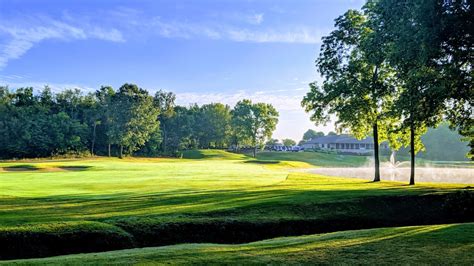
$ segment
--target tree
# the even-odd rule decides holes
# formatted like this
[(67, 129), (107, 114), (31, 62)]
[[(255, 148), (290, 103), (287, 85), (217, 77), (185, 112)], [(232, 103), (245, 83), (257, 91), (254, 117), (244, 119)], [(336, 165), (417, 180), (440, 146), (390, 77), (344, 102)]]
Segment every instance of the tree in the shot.
[(418, 155), (425, 159), (439, 161), (461, 161), (466, 160), (466, 156), (469, 151), (468, 142), (462, 140), (462, 136), (455, 131), (450, 129), (448, 122), (443, 122), (437, 127), (428, 129), (427, 133), (422, 136), (421, 137), (426, 150)]
[(112, 134), (112, 128), (113, 130), (112, 123), (114, 110), (113, 112), (112, 107), (113, 107), (112, 102), (113, 96), (116, 94), (113, 88), (109, 86), (101, 86), (101, 88), (95, 92), (95, 96), (98, 103), (98, 111), (100, 118), (100, 124), (95, 125), (102, 129), (98, 131), (102, 134), (98, 134), (102, 137), (107, 147), (107, 154), (110, 158), (111, 154)]
[(279, 144), (279, 140), (277, 139), (270, 138), (265, 144), (267, 146), (274, 146), (278, 144)]
[(438, 18), (438, 1), (412, 0), (398, 1), (385, 0), (381, 1), (369, 1), (364, 8), (367, 12), (372, 23), (379, 29), (376, 33), (383, 47), (388, 47), (386, 56), (391, 66), (397, 71), (397, 77), (401, 82), (399, 89), (399, 95), (394, 104), (394, 111), (401, 115), (402, 121), (398, 130), (410, 139), (404, 138), (409, 143), (411, 160), (410, 185), (415, 185), (415, 157), (417, 152), (423, 148), (420, 137), (426, 131), (428, 126), (434, 126), (440, 122), (445, 108), (446, 91), (437, 59), (442, 58), (440, 31), (442, 22)]
[(215, 147), (219, 147), (221, 148), (227, 145), (230, 128), (231, 119), (230, 108), (228, 105), (224, 105), (220, 103), (212, 103), (203, 105), (199, 108), (196, 113), (195, 130), (198, 136), (199, 142), (199, 146), (204, 148)]
[(232, 123), (237, 136), (241, 142), (249, 141), (254, 148), (253, 151), (253, 155), (255, 158), (258, 147), (262, 147), (266, 139), (271, 137), (273, 132), (275, 129), (278, 122), (278, 113), (274, 107), (270, 104), (258, 103), (253, 104), (251, 100), (245, 99), (238, 102), (232, 111)]
[(159, 125), (158, 117), (159, 111), (154, 105), (153, 101), (153, 97), (149, 96), (148, 92), (133, 84), (124, 84), (119, 89), (117, 93), (112, 97), (112, 127), (111, 134), (114, 141), (120, 148), (119, 155), (121, 159), (123, 155), (124, 147), (127, 154), (131, 154), (145, 144), (149, 139), (152, 133), (156, 130)]
[(296, 145), (296, 141), (295, 141), (291, 139), (283, 139), (282, 142), (284, 146), (294, 146)]
[(169, 121), (175, 114), (174, 107), (175, 109), (175, 101), (176, 97), (174, 93), (170, 92), (167, 92), (160, 90), (155, 93), (154, 99), (154, 106), (159, 110), (159, 114), (158, 119), (160, 123), (162, 135), (162, 150), (166, 155), (168, 143)]
[(319, 137), (320, 137), (324, 136), (324, 132), (319, 131), (319, 132), (316, 131), (312, 129), (308, 129), (304, 134), (302, 139), (305, 141), (307, 141), (314, 138)]
[(319, 124), (325, 124), (333, 114), (337, 117), (336, 125), (337, 129), (348, 129), (355, 136), (360, 139), (372, 134), (374, 142), (374, 154), (375, 168), (374, 181), (380, 181), (379, 142), (387, 138), (388, 127), (394, 119), (389, 115), (394, 98), (397, 84), (393, 70), (387, 63), (385, 59), (384, 50), (376, 33), (378, 30), (368, 21), (365, 14), (350, 9), (342, 16), (336, 19), (335, 25), (336, 29), (323, 39), (320, 54), (316, 62), (319, 71), (324, 79), (322, 86), (318, 86), (315, 82), (310, 84), (310, 90), (304, 98), (302, 104), (307, 112), (312, 112), (311, 119)]

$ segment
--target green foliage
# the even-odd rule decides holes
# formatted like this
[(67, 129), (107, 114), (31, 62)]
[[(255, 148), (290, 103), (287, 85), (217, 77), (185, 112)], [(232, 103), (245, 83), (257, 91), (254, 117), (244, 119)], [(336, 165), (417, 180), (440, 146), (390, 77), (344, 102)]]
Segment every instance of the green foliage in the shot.
[[(116, 91), (112, 87), (103, 86), (94, 93), (84, 95), (79, 89), (67, 90), (54, 94), (47, 86), (35, 96), (32, 88), (20, 88), (12, 92), (6, 87), (0, 87), (0, 158), (13, 158), (57, 156), (72, 154), (79, 155), (89, 153), (93, 155), (134, 155), (149, 156), (166, 155), (177, 156), (180, 150), (199, 148), (225, 148), (239, 141), (244, 144), (256, 143), (260, 146), (264, 139), (268, 138), (276, 127), (278, 112), (269, 104), (251, 104), (250, 112), (251, 116), (238, 117), (238, 112), (232, 112), (229, 106), (218, 103), (207, 104), (200, 106), (195, 104), (188, 107), (175, 106), (175, 95), (170, 92), (158, 91), (153, 98), (147, 91), (133, 84), (125, 84)], [(240, 121), (241, 126), (247, 122), (252, 135), (242, 136), (242, 127), (232, 127), (232, 121)]]
[(270, 138), (265, 144), (265, 145), (270, 146), (271, 146), (275, 145), (279, 143), (279, 140), (277, 139)]
[(320, 137), (324, 136), (324, 133), (322, 132), (316, 132), (316, 131), (312, 129), (308, 129), (304, 134), (302, 140), (306, 141), (311, 139), (313, 138)]
[(113, 112), (111, 117), (112, 121), (111, 132), (111, 136), (115, 144), (119, 145), (121, 147), (120, 156), (122, 156), (122, 147), (125, 147), (127, 153), (130, 154), (137, 150), (149, 140), (151, 134), (158, 129), (159, 123), (157, 120), (158, 116), (158, 109), (154, 108), (153, 99), (145, 90), (139, 88), (135, 85), (129, 84), (124, 84), (112, 98), (112, 108)]
[(229, 142), (229, 138), (231, 130), (231, 118), (230, 107), (226, 105), (219, 103), (213, 103), (211, 104), (206, 104), (200, 107), (197, 111), (196, 117), (195, 126), (199, 130), (195, 130), (200, 133), (197, 137), (201, 147), (204, 148), (221, 148), (226, 147)]
[(291, 139), (283, 139), (282, 141), (283, 145), (288, 146), (292, 146), (296, 145), (296, 141), (295, 141)]
[(249, 144), (254, 147), (254, 158), (256, 155), (256, 151), (258, 147), (263, 147), (266, 139), (271, 138), (272, 134), (275, 129), (278, 122), (278, 116), (279, 114), (271, 104), (259, 103), (254, 103), (250, 100), (246, 99), (238, 102), (232, 111), (232, 124), (238, 144)]
[(419, 157), (430, 160), (439, 161), (459, 161), (466, 160), (466, 156), (469, 150), (468, 142), (462, 140), (462, 136), (457, 133), (457, 132), (450, 129), (448, 123), (442, 123), (436, 128), (432, 128), (428, 129), (427, 133), (422, 136), (421, 137), (425, 147), (425, 151), (420, 154), (419, 153)]
[(323, 39), (320, 54), (316, 61), (318, 70), (324, 79), (322, 86), (318, 86), (315, 82), (310, 84), (310, 90), (302, 100), (302, 105), (306, 111), (311, 113), (311, 120), (319, 124), (326, 124), (334, 115), (336, 119), (336, 127), (339, 131), (346, 130), (359, 139), (372, 135), (374, 139), (375, 176), (374, 181), (380, 181), (379, 168), (379, 143), (388, 139), (393, 147), (399, 144), (394, 136), (389, 137), (389, 133), (394, 134), (391, 128), (398, 119), (398, 114), (391, 112), (394, 100), (396, 97), (398, 82), (393, 69), (388, 63), (385, 57), (385, 51), (377, 34), (378, 30), (367, 18), (366, 14), (351, 9), (335, 20), (336, 29)]

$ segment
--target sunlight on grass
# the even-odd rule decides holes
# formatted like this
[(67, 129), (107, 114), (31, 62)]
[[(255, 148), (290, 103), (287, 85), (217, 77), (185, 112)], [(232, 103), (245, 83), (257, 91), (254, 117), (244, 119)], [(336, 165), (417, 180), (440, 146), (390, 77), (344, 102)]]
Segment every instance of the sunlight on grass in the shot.
[[(279, 238), (240, 245), (192, 244), (185, 244), (154, 248), (145, 248), (89, 254), (72, 255), (40, 259), (11, 261), (7, 263), (22, 264), (80, 264), (113, 262), (125, 264), (148, 263), (195, 264), (224, 263), (253, 264), (312, 263), (316, 262), (333, 264), (344, 263), (372, 264), (388, 263), (403, 264), (408, 263), (465, 264), (474, 261), (474, 241), (471, 237), (474, 233), (474, 223), (461, 224), (403, 227), (349, 231), (307, 236)], [(394, 252), (398, 254), (405, 254), (410, 251), (414, 253), (410, 256), (397, 256)]]

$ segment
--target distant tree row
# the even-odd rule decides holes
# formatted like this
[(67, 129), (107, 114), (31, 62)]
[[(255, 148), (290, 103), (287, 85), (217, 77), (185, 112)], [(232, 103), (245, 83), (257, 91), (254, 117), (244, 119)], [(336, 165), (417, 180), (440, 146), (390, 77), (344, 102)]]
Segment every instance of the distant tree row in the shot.
[(336, 125), (339, 130), (345, 129), (360, 139), (370, 135), (374, 138), (375, 182), (380, 180), (378, 144), (382, 141), (389, 141), (391, 147), (396, 150), (403, 146), (409, 147), (411, 158), (410, 184), (414, 184), (415, 172), (415, 154), (424, 148), (419, 136), (424, 134), (428, 127), (434, 127), (443, 120), (449, 121), (452, 128), (456, 128), (471, 144), (471, 157), (474, 146), (474, 114), (473, 110), (474, 90), (473, 86), (474, 40), (474, 20), (472, 1), (406, 0), (368, 0), (361, 11), (350, 10), (335, 20), (335, 30), (324, 38), (316, 64), (319, 72), (324, 80), (322, 84), (310, 83), (311, 91), (303, 98), (302, 105), (312, 114), (311, 119), (317, 123), (325, 123), (333, 116), (337, 118)]
[(83, 94), (79, 89), (69, 89), (55, 94), (47, 87), (37, 93), (31, 88), (20, 88), (12, 91), (5, 87), (0, 87), (0, 158), (20, 158), (43, 157), (68, 154), (84, 155), (89, 154), (122, 156), (136, 154), (150, 156), (162, 154), (171, 155), (182, 149), (199, 148), (216, 148), (253, 146), (255, 153), (272, 134), (278, 121), (278, 112), (270, 104), (260, 103), (253, 103), (249, 100), (241, 100), (232, 110), (228, 105), (213, 103), (200, 106), (195, 104), (188, 107), (175, 105), (175, 95), (170, 92), (159, 91), (153, 96), (147, 91), (133, 84), (125, 84), (117, 90), (105, 85), (93, 93)]

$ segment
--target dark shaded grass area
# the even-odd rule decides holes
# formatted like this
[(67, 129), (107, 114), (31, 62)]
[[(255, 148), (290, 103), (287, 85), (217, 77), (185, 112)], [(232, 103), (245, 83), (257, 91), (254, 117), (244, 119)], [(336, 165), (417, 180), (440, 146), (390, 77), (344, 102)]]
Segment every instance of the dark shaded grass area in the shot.
[[(0, 251), (0, 259), (27, 258), (86, 252), (94, 252), (138, 247), (157, 246), (181, 243), (241, 243), (282, 236), (287, 236), (379, 227), (466, 222), (474, 222), (474, 191), (466, 190), (451, 193), (395, 196), (390, 195), (372, 196), (363, 196), (355, 199), (321, 203), (308, 202), (307, 204), (288, 202), (277, 207), (270, 201), (238, 208), (176, 215), (155, 215), (117, 216), (99, 219), (93, 222), (76, 220), (69, 216), (69, 222), (61, 222), (42, 224), (26, 224), (19, 227), (3, 228), (0, 232), (0, 242), (4, 246)], [(116, 208), (136, 208), (132, 201)], [(189, 195), (196, 200), (204, 200), (206, 195)], [(60, 201), (65, 199), (52, 199), (53, 206), (55, 200)], [(186, 196), (186, 201), (193, 200)]]

